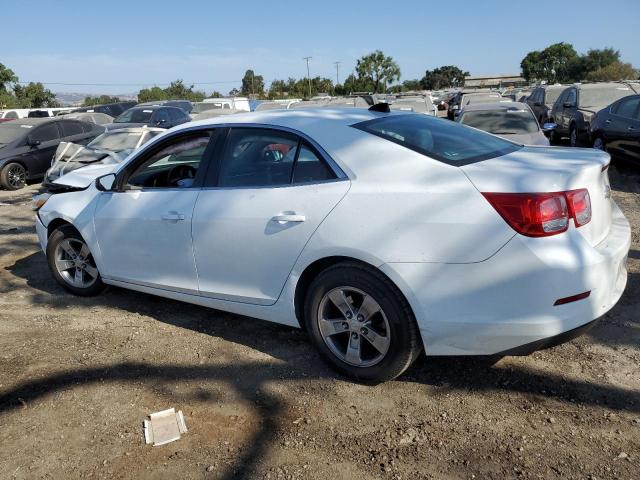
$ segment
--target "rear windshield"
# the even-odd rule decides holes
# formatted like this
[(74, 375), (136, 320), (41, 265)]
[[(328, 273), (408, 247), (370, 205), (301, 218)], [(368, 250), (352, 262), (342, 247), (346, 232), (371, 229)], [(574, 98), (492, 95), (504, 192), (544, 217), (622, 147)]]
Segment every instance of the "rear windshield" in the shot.
[(538, 131), (538, 122), (529, 110), (523, 110), (507, 109), (504, 110), (469, 111), (465, 112), (460, 120), (461, 123), (496, 135), (517, 134), (524, 134), (533, 133)]
[(464, 165), (500, 156), (519, 150), (521, 146), (500, 138), (462, 125), (456, 122), (419, 114), (406, 114), (404, 115), (391, 115), (353, 125), (354, 127), (393, 142), (447, 164), (458, 166)]

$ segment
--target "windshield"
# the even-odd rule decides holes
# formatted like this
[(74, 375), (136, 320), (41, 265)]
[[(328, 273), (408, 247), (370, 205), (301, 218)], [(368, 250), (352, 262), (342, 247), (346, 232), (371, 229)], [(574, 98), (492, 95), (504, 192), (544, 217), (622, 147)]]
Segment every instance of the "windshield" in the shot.
[(123, 113), (114, 120), (114, 123), (148, 123), (150, 120), (154, 110), (146, 109), (129, 109)]
[(525, 134), (537, 132), (539, 130), (537, 121), (530, 111), (522, 110), (487, 110), (485, 111), (473, 111), (465, 112), (461, 118), (460, 123), (497, 135), (506, 134)]
[(136, 148), (142, 134), (141, 132), (125, 132), (116, 130), (116, 131), (104, 133), (96, 138), (87, 145), (94, 149), (102, 149), (117, 152), (124, 150)]
[(613, 86), (580, 89), (580, 107), (604, 107), (614, 102), (619, 99), (634, 93), (630, 87), (621, 85), (617, 86)]
[(9, 122), (7, 123), (0, 124), (0, 146), (3, 146), (14, 141), (15, 140), (26, 134), (31, 126), (21, 125), (17, 125), (13, 123)]
[(459, 166), (504, 155), (515, 151), (523, 147), (486, 133), (466, 127), (455, 122), (419, 114), (406, 114), (404, 115), (391, 115), (353, 125), (354, 127), (380, 137), (447, 164)]

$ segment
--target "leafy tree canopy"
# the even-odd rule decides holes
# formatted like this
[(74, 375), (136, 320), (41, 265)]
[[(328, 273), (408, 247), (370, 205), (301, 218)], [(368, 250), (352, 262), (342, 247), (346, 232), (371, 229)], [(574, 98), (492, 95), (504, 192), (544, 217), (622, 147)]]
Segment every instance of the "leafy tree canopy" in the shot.
[(630, 80), (635, 80), (640, 78), (640, 72), (633, 68), (632, 64), (628, 63), (623, 63), (617, 60), (601, 68), (599, 68), (588, 73), (586, 78), (590, 81), (607, 81)]
[(465, 71), (454, 65), (449, 65), (436, 68), (433, 70), (427, 70), (424, 77), (420, 81), (422, 88), (429, 90), (436, 90), (444, 88), (457, 87), (464, 86), (465, 77), (470, 73)]
[[(356, 64), (357, 83), (362, 85), (371, 86), (370, 90), (376, 93), (381, 93), (386, 91), (387, 85), (399, 80), (401, 73), (399, 66), (390, 56), (386, 56), (382, 51), (378, 50), (364, 56), (359, 59)], [(346, 87), (347, 81), (344, 82)]]
[(189, 100), (193, 102), (198, 102), (203, 100), (206, 96), (205, 92), (195, 90), (193, 85), (187, 87), (181, 79), (171, 82), (169, 86), (163, 89), (157, 86), (150, 88), (141, 89), (138, 94), (138, 101), (142, 103), (146, 102), (168, 100), (172, 99)]
[(259, 75), (255, 75), (254, 71), (250, 69), (246, 70), (246, 71), (242, 81), (241, 93), (245, 96), (264, 96), (264, 81), (263, 76)]
[(85, 97), (83, 102), (83, 106), (87, 106), (100, 105), (121, 102), (120, 98), (113, 96), (105, 95), (95, 96), (96, 97), (89, 96)]

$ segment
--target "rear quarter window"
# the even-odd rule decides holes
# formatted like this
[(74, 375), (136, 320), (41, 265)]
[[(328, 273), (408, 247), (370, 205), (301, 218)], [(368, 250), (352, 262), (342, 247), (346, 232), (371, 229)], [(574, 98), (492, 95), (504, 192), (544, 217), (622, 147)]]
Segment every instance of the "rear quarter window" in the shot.
[(353, 125), (353, 127), (374, 135), (402, 146), (444, 163), (455, 166), (461, 166), (501, 156), (519, 150), (521, 146), (490, 134), (473, 129), (448, 120), (417, 114), (407, 114), (403, 115), (391, 115)]

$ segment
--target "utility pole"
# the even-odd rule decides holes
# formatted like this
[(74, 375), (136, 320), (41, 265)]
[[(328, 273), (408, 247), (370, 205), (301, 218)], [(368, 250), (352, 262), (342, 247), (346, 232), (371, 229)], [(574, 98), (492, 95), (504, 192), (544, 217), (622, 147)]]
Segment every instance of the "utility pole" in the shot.
[(308, 87), (309, 91), (308, 93), (309, 95), (309, 99), (311, 96), (311, 83), (310, 78), (309, 61), (312, 57), (310, 56), (306, 56), (308, 57), (303, 57), (304, 60), (306, 60), (307, 68)]
[(339, 65), (342, 63), (339, 61), (334, 62), (334, 64), (336, 67), (336, 85), (340, 84), (339, 83)]

